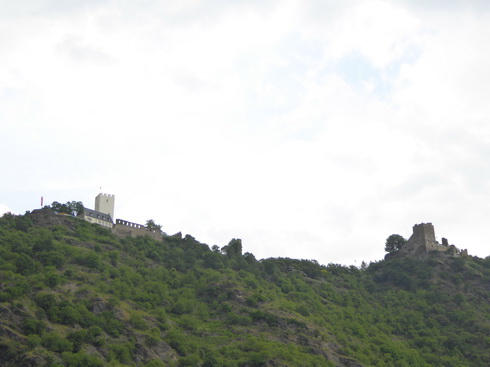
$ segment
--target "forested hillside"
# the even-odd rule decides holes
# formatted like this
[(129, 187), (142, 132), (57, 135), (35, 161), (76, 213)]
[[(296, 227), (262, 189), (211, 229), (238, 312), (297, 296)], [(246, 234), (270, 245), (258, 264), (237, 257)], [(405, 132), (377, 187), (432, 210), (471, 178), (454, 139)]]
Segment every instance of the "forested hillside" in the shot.
[(471, 257), (450, 258), (442, 254), (433, 254), (426, 262), (408, 258), (377, 262), (361, 268), (319, 264), (315, 261), (274, 258), (259, 261), (250, 253), (242, 253), (241, 241), (234, 239), (227, 246), (210, 248), (190, 236), (165, 236), (160, 241), (149, 237), (117, 238), (108, 230), (70, 216), (55, 214), (49, 210), (41, 210), (21, 216), (6, 214), (0, 220), (0, 366), (13, 366), (272, 366), (490, 366), (490, 258), (482, 259)]

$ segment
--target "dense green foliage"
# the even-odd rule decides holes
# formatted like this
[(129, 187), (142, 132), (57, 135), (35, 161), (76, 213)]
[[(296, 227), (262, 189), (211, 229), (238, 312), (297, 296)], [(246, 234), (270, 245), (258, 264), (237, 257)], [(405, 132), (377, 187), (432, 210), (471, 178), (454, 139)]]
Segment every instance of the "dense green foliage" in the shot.
[(209, 366), (490, 366), (490, 260), (470, 257), (450, 258), (435, 253), (427, 262), (407, 258), (373, 263), (363, 269), (332, 264), (324, 267), (315, 261), (278, 258), (257, 261), (251, 253), (242, 253), (242, 242), (235, 238), (220, 250), (216, 245), (210, 248), (191, 237), (165, 236), (159, 242), (149, 237), (117, 238), (108, 230), (71, 217), (57, 215), (46, 210), (23, 216), (4, 215), (0, 220), (0, 365), (17, 366)]

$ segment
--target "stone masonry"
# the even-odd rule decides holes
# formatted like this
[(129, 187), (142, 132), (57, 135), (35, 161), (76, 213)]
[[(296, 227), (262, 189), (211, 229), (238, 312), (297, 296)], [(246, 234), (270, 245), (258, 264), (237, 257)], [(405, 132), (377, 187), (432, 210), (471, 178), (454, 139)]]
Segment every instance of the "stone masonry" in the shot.
[(413, 226), (413, 233), (406, 243), (397, 251), (386, 255), (384, 259), (403, 257), (408, 256), (420, 259), (427, 259), (430, 253), (435, 251), (445, 253), (451, 256), (463, 256), (467, 255), (467, 250), (462, 251), (458, 249), (453, 245), (448, 245), (448, 240), (443, 237), (442, 244), (436, 241), (434, 226), (430, 223), (421, 223)]

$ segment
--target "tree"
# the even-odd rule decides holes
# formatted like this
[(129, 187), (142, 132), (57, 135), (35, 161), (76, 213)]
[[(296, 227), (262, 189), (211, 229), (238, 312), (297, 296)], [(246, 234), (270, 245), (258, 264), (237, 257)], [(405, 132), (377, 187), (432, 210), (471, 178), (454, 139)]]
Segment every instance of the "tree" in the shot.
[(56, 201), (51, 204), (50, 208), (56, 213), (64, 213), (79, 216), (83, 214), (84, 210), (84, 206), (82, 202), (81, 201), (75, 202), (77, 201), (70, 201), (63, 204), (60, 203)]
[(405, 238), (400, 235), (396, 234), (391, 234), (387, 239), (385, 245), (385, 251), (391, 253), (396, 251), (400, 249), (407, 241)]
[(237, 256), (241, 256), (242, 254), (242, 244), (241, 239), (232, 239), (229, 243), (228, 245), (222, 247), (221, 251), (229, 257)]
[(81, 201), (75, 202), (77, 201), (72, 201), (68, 203), (67, 203), (72, 212), (73, 215), (73, 213), (77, 216), (79, 216), (83, 214), (84, 212), (84, 206), (82, 202)]
[(155, 223), (155, 221), (151, 219), (148, 219), (146, 223), (146, 227), (148, 231), (156, 233), (161, 233), (161, 225)]

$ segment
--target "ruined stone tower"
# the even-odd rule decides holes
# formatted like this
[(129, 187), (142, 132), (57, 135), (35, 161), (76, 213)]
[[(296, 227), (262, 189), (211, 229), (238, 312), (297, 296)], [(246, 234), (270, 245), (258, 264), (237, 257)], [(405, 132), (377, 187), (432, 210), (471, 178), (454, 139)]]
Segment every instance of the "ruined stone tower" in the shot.
[(406, 243), (402, 248), (402, 253), (409, 254), (416, 257), (421, 258), (426, 258), (430, 251), (440, 251), (445, 249), (436, 241), (434, 227), (431, 223), (421, 223), (413, 226), (413, 233)]
[(420, 223), (422, 224), (417, 224), (413, 226), (413, 234), (409, 239), (407, 243), (408, 244), (411, 242), (420, 246), (424, 246), (428, 249), (433, 246), (437, 244), (435, 236), (434, 226), (430, 223)]

